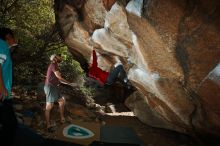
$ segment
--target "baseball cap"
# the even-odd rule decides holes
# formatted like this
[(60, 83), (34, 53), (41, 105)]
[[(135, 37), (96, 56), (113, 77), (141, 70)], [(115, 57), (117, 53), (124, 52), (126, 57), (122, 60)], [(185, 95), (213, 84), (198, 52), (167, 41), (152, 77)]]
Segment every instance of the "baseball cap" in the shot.
[(57, 55), (56, 54), (52, 54), (50, 57), (50, 59), (52, 62)]

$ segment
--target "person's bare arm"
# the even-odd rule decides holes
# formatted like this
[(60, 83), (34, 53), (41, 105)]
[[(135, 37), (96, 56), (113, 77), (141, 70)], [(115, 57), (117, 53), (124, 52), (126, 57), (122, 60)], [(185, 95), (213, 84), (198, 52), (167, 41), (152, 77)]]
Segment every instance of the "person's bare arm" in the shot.
[(1, 101), (4, 99), (2, 98), (8, 96), (8, 93), (6, 89), (3, 81), (2, 70), (2, 65), (0, 62), (0, 101)]
[(63, 82), (69, 84), (71, 83), (62, 77), (60, 72), (59, 71), (55, 71), (54, 73), (57, 78), (58, 78), (60, 82)]

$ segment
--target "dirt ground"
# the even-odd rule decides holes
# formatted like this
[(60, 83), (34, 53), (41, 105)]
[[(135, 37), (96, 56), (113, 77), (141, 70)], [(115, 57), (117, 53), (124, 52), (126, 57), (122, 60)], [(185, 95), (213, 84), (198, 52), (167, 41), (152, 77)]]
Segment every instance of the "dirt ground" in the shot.
[[(123, 103), (124, 97), (120, 98), (116, 97), (115, 94), (111, 94), (105, 89), (97, 87), (95, 97), (89, 98), (85, 98), (83, 94), (81, 94), (79, 89), (75, 89), (69, 88), (67, 91), (65, 87), (66, 92), (64, 92), (66, 99), (66, 107), (65, 115), (68, 123), (74, 123), (74, 121), (79, 120), (89, 122), (95, 122), (101, 125), (107, 125), (124, 126), (132, 128), (136, 133), (141, 140), (148, 146), (198, 146), (198, 143), (188, 136), (183, 134), (172, 131), (156, 128), (151, 127), (140, 122), (133, 114)], [(45, 126), (44, 114), (45, 102), (45, 97), (40, 98), (33, 92), (28, 93), (24, 91), (19, 89), (15, 94), (15, 108), (20, 122), (21, 122), (29, 127), (38, 134), (46, 138), (56, 139), (60, 133), (55, 132), (51, 133), (47, 132)], [(57, 129), (63, 125), (59, 121), (59, 115), (58, 106), (56, 103), (51, 113), (51, 119)]]
[(138, 118), (134, 116), (132, 112), (123, 104), (122, 99), (114, 98), (105, 98), (98, 96), (97, 95), (95, 99), (99, 104), (103, 105), (107, 103), (111, 103), (114, 108), (114, 113), (108, 113), (100, 118), (107, 124), (105, 125), (118, 126), (123, 126), (132, 128), (136, 133), (141, 140), (147, 145), (145, 146), (198, 146), (197, 142), (195, 141), (190, 137), (184, 134), (179, 133), (172, 131), (158, 128), (154, 128), (142, 123)]

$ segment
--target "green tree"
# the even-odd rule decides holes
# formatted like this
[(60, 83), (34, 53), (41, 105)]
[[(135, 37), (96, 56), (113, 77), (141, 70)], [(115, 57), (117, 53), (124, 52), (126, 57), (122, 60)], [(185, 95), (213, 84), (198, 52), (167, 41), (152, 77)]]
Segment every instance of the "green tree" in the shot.
[(55, 18), (53, 8), (53, 1), (49, 0), (0, 0), (1, 5), (0, 6), (0, 26), (4, 26), (12, 28), (15, 32), (19, 43), (19, 47), (15, 55), (15, 71), (17, 83), (33, 83), (35, 79), (36, 81), (40, 79), (40, 75), (45, 69), (48, 61), (47, 59), (50, 54), (50, 52), (62, 48), (65, 46), (62, 40), (59, 35), (58, 30), (55, 24)]

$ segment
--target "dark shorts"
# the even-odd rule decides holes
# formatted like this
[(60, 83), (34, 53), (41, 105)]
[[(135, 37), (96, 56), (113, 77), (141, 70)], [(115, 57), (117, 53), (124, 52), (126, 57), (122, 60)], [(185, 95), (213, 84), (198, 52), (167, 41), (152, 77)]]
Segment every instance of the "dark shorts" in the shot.
[(53, 103), (59, 99), (62, 98), (61, 92), (59, 90), (57, 86), (49, 85), (45, 85), (44, 87), (44, 91), (46, 95), (46, 102)]

